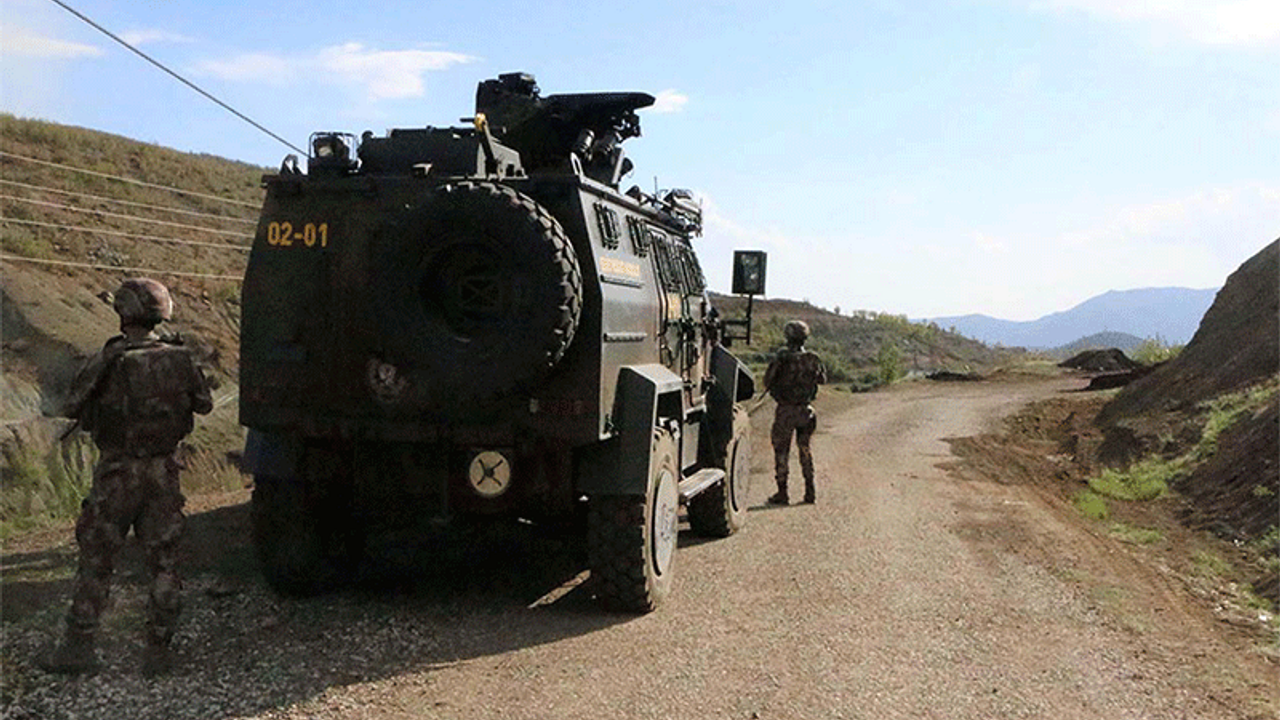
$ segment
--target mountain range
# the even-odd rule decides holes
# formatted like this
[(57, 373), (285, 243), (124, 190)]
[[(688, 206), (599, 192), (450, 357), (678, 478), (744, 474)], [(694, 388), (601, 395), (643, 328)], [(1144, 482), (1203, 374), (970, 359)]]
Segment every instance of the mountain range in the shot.
[(979, 314), (926, 318), (940, 327), (989, 344), (1038, 349), (1056, 348), (1097, 333), (1123, 333), (1143, 338), (1153, 338), (1170, 345), (1186, 344), (1194, 334), (1205, 312), (1213, 302), (1217, 289), (1197, 289), (1166, 287), (1105, 292), (1065, 311), (1053, 313), (1032, 321), (1010, 321)]

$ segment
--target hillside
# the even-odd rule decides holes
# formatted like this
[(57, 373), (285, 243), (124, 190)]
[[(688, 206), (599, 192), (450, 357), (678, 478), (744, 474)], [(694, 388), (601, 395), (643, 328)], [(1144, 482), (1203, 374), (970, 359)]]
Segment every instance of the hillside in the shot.
[(1116, 348), (1127, 353), (1139, 347), (1144, 343), (1144, 339), (1127, 333), (1111, 332), (1102, 332), (1084, 337), (1062, 346), (1054, 347), (1046, 352), (1052, 357), (1065, 359), (1085, 350)]
[(1280, 243), (1280, 239), (1266, 246), (1231, 275), (1209, 309), (1191, 341), (1176, 359), (1141, 381), (1124, 389), (1104, 413), (1104, 420), (1111, 421), (1157, 411), (1184, 409), (1227, 392), (1236, 390), (1276, 373), (1280, 368), (1280, 300), (1277, 279), (1280, 275)]
[(961, 334), (987, 343), (1032, 348), (1053, 348), (1074, 342), (1083, 337), (1106, 332), (1125, 333), (1143, 339), (1158, 339), (1167, 344), (1182, 345), (1191, 337), (1214, 297), (1215, 289), (1160, 288), (1143, 289), (1108, 292), (1090, 299), (1068, 310), (1050, 314), (1032, 321), (1008, 321), (981, 315), (972, 315), (932, 318), (933, 322), (944, 328), (952, 329)]
[[(80, 287), (93, 296), (111, 290), (126, 276), (146, 271), (167, 283), (175, 295), (177, 313), (171, 329), (192, 334), (211, 344), (219, 368), (234, 376), (239, 285), (262, 197), (261, 178), (266, 169), (210, 156), (184, 153), (104, 133), (0, 115), (0, 253), (5, 261), (6, 279), (16, 272), (37, 279), (30, 288), (64, 298)], [(100, 329), (101, 308), (85, 309), (91, 314), (73, 319), (59, 335), (74, 355), (96, 350), (115, 321)], [(42, 298), (6, 297), (18, 316), (42, 302)], [(53, 318), (40, 317), (31, 328), (38, 335)], [(28, 354), (15, 353), (19, 361)]]
[(1262, 543), (1272, 559), (1269, 572), (1255, 584), (1259, 592), (1280, 603), (1280, 546), (1275, 538), (1280, 514), (1280, 340), (1280, 239), (1265, 247), (1230, 276), (1189, 344), (1178, 356), (1123, 389), (1101, 410), (1096, 421), (1105, 436), (1098, 451), (1103, 462), (1123, 463), (1133, 459), (1154, 456), (1172, 461), (1172, 484), (1186, 501), (1181, 513), (1191, 526), (1207, 529), (1230, 541)]
[[(865, 384), (867, 375), (878, 375), (887, 365), (897, 368), (896, 376), (908, 373), (925, 374), (940, 371), (963, 373), (991, 371), (1026, 355), (1020, 350), (992, 348), (982, 343), (942, 329), (933, 323), (911, 322), (904, 316), (864, 311), (843, 315), (794, 300), (757, 298), (754, 302), (753, 343), (745, 348), (735, 347), (735, 352), (749, 364), (764, 365), (774, 350), (783, 344), (782, 328), (789, 319), (800, 319), (810, 324), (812, 335), (809, 346), (824, 356), (832, 382), (857, 381)], [(712, 294), (712, 300), (724, 318), (739, 318), (745, 315), (746, 302), (744, 298)]]
[(239, 283), (261, 200), (260, 178), (265, 169), (208, 156), (183, 153), (99, 132), (0, 115), (0, 322), (3, 364), (0, 443), (0, 470), (6, 479), (0, 498), (0, 527), (5, 533), (26, 522), (73, 514), (89, 481), (95, 451), (82, 432), (58, 442), (67, 422), (44, 416), (56, 408), (78, 364), (117, 331), (118, 320), (106, 299), (124, 277), (145, 272), (169, 284), (175, 299), (175, 319), (166, 328), (192, 340), (221, 387), (215, 391), (216, 411), (200, 420), (184, 450), (186, 463), (202, 472), (186, 473), (185, 482), (224, 487), (242, 482), (225, 455), (243, 444), (234, 401), (238, 359)]

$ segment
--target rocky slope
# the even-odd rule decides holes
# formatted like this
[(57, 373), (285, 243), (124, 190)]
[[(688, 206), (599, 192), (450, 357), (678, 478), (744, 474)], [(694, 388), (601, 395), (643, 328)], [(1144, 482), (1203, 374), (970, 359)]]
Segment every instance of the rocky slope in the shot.
[(186, 473), (188, 491), (240, 483), (240, 477), (225, 457), (242, 443), (233, 401), (237, 367), (238, 281), (261, 192), (258, 186), (263, 169), (206, 156), (186, 154), (108, 134), (0, 115), (0, 321), (0, 421), (0, 471), (6, 480), (0, 490), (0, 534), (75, 514), (89, 482), (95, 451), (83, 432), (63, 437), (70, 423), (54, 417), (67, 386), (82, 361), (118, 330), (118, 319), (110, 307), (110, 292), (127, 276), (150, 273), (170, 286), (175, 298), (175, 319), (165, 329), (180, 333), (195, 345), (221, 387), (214, 393), (220, 407), (200, 421), (184, 450), (187, 463), (200, 471)]
[[(1192, 446), (1209, 447), (1174, 485), (1186, 501), (1183, 513), (1188, 523), (1237, 542), (1263, 542), (1272, 557), (1280, 555), (1280, 539), (1277, 535), (1280, 512), (1280, 392), (1275, 392), (1280, 370), (1280, 243), (1280, 239), (1266, 246), (1228, 278), (1189, 344), (1179, 356), (1121, 390), (1099, 413), (1097, 422), (1105, 436), (1099, 451), (1102, 460), (1116, 464), (1152, 454), (1175, 458)], [(1259, 580), (1258, 591), (1280, 601), (1280, 573), (1272, 572)]]
[(1279, 239), (1264, 248), (1231, 275), (1204, 316), (1195, 335), (1178, 357), (1143, 380), (1128, 387), (1104, 410), (1100, 420), (1107, 424), (1148, 413), (1172, 410), (1185, 410), (1212, 397), (1241, 388), (1275, 374), (1280, 366), (1280, 243)]

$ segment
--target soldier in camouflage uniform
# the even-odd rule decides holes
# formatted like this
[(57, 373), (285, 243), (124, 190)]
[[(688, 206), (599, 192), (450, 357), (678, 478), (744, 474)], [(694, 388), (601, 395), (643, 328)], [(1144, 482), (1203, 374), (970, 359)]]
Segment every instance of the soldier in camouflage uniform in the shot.
[(207, 414), (212, 408), (209, 386), (188, 348), (161, 340), (153, 328), (171, 317), (172, 301), (167, 289), (158, 281), (140, 278), (125, 281), (115, 295), (113, 305), (120, 317), (122, 334), (110, 339), (77, 375), (62, 413), (91, 433), (101, 455), (94, 471), (93, 484), (76, 525), (76, 537), (80, 550), (79, 569), (64, 640), (44, 664), (50, 672), (81, 673), (96, 669), (95, 637), (101, 616), (107, 604), (114, 561), (131, 527), (144, 547), (151, 580), (143, 671), (148, 675), (167, 670), (172, 662), (169, 647), (181, 606), (177, 558), (184, 519), (176, 447), (193, 426), (193, 413)]
[(815, 480), (810, 441), (816, 427), (816, 415), (810, 404), (816, 396), (818, 385), (826, 382), (825, 370), (818, 356), (803, 347), (810, 331), (806, 323), (794, 319), (785, 325), (784, 334), (787, 344), (767, 368), (764, 379), (765, 388), (776, 402), (775, 417), (771, 432), (771, 439), (775, 454), (775, 474), (778, 490), (766, 502), (781, 505), (788, 504), (789, 457), (791, 438), (794, 433), (805, 486), (804, 503), (815, 503)]

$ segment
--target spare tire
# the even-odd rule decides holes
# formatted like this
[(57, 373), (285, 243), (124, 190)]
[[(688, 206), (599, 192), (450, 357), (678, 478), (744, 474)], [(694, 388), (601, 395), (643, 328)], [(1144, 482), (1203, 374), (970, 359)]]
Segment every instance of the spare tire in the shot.
[(582, 278), (577, 256), (560, 223), (534, 200), (510, 188), (487, 182), (463, 182), (435, 188), (422, 205), (408, 210), (405, 216), (384, 229), (377, 260), (379, 286), (374, 291), (385, 358), (406, 380), (409, 388), (396, 401), (423, 409), (451, 409), (461, 403), (491, 399), (531, 385), (544, 378), (566, 353), (576, 332), (582, 305)]

